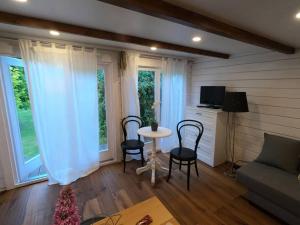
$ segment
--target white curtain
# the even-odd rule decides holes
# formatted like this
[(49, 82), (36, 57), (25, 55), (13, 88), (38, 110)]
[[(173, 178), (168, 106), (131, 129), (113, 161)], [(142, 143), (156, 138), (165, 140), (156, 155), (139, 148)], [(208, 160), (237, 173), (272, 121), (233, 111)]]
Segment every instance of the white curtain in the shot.
[(21, 55), (25, 63), (27, 71), (29, 90), (34, 122), (40, 153), (49, 178), (49, 184), (53, 184), (58, 183), (63, 185), (71, 183), (81, 177), (86, 175), (95, 170), (99, 167), (99, 133), (98, 110), (97, 83), (97, 63), (96, 50), (75, 49), (71, 46), (67, 45), (62, 48), (57, 48), (54, 43), (49, 46), (44, 46), (38, 42), (33, 45), (31, 40), (20, 40)]
[[(122, 108), (122, 112), (123, 118), (130, 115), (140, 116), (140, 111), (138, 93), (138, 88), (137, 84), (138, 80), (138, 64), (137, 66), (139, 55), (135, 52), (127, 51), (125, 54), (126, 68), (123, 70), (121, 70), (121, 80)], [(129, 139), (133, 139), (136, 138), (136, 132), (133, 131), (133, 129), (129, 129), (128, 136)]]
[[(124, 118), (130, 115), (140, 116), (140, 109), (138, 91), (138, 64), (139, 54), (133, 51), (126, 51), (123, 57), (127, 57), (123, 60), (126, 62), (126, 68), (123, 70), (121, 70), (121, 84), (122, 106), (122, 117)], [(137, 123), (133, 122), (127, 125), (127, 139), (137, 139), (137, 130), (138, 128)], [(140, 159), (140, 155), (133, 155), (131, 156), (127, 155), (127, 160), (134, 159)], [(144, 156), (147, 160), (147, 155), (144, 149)], [(133, 152), (137, 152), (137, 150), (132, 150)], [(141, 136), (141, 141), (143, 138)]]
[(161, 107), (161, 126), (169, 128), (172, 130), (172, 136), (165, 138), (161, 139), (161, 150), (164, 152), (168, 152), (173, 148), (179, 146), (178, 139), (176, 130), (176, 126), (178, 122), (184, 119), (184, 114), (186, 95), (187, 61), (183, 60), (167, 58), (168, 59), (163, 59), (162, 66), (162, 87), (161, 100), (162, 98)]

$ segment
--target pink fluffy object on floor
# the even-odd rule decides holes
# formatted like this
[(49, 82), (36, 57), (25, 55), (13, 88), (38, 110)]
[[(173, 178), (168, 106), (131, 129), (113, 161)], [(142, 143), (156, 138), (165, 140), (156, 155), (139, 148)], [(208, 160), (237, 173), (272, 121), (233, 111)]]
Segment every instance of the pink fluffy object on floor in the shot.
[(80, 225), (80, 217), (76, 199), (75, 195), (71, 187), (66, 187), (61, 190), (60, 195), (57, 201), (54, 216), (54, 221), (53, 225)]

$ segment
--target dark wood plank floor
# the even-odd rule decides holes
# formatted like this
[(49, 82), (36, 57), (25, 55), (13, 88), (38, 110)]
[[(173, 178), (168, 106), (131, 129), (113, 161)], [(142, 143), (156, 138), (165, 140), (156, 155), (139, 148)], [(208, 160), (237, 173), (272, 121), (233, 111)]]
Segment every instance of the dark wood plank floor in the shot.
[[(105, 166), (89, 176), (76, 181), (72, 185), (77, 197), (79, 209), (83, 220), (101, 214), (112, 214), (124, 209), (155, 195), (160, 199), (181, 224), (191, 225), (195, 224), (212, 225), (218, 224), (235, 225), (255, 224), (272, 225), (282, 224), (278, 220), (263, 211), (248, 203), (242, 196), (247, 190), (233, 180), (223, 175), (224, 165), (213, 169), (199, 162), (199, 176), (198, 178), (192, 170), (191, 187), (190, 193), (186, 189), (186, 175), (185, 170), (181, 171), (175, 168), (173, 175), (169, 183), (166, 182), (166, 174), (162, 173), (158, 173), (158, 181), (155, 187), (152, 187), (150, 183), (150, 172), (137, 176), (134, 169), (141, 165), (135, 161), (128, 163), (126, 175), (122, 171), (122, 164), (118, 163), (113, 165)], [(46, 182), (41, 183), (17, 189), (0, 194), (0, 224), (11, 225), (51, 225), (56, 200), (61, 187), (57, 185), (52, 186), (48, 186)], [(168, 160), (168, 156), (164, 154), (159, 154), (159, 158), (165, 166)]]

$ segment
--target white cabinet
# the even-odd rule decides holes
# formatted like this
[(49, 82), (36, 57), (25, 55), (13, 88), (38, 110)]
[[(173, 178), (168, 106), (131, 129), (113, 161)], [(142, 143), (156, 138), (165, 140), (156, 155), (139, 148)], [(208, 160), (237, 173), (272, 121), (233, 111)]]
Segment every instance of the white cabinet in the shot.
[[(201, 139), (198, 146), (197, 153), (198, 159), (213, 167), (218, 165), (226, 161), (226, 122), (227, 114), (219, 109), (214, 109), (191, 107), (186, 107), (185, 115), (185, 119), (191, 119), (196, 120), (202, 123), (204, 127), (204, 131)], [(194, 149), (195, 145), (195, 129), (187, 127), (184, 133), (183, 141), (183, 145), (189, 148)]]

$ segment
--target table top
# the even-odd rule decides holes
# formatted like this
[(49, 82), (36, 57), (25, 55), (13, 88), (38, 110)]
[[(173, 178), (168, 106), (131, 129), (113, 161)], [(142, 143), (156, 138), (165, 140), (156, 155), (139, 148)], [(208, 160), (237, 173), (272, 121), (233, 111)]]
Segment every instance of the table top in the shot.
[[(139, 221), (145, 216), (147, 215), (151, 216), (151, 217), (153, 221), (150, 225), (179, 225), (179, 224), (173, 216), (167, 209), (160, 201), (157, 197), (152, 197), (152, 198), (137, 204), (116, 214), (117, 215), (121, 215), (118, 225), (134, 225)], [(104, 225), (107, 221), (107, 219), (104, 219), (100, 221), (95, 223), (94, 225)]]
[(143, 127), (139, 129), (138, 129), (137, 133), (140, 135), (145, 136), (143, 137), (158, 138), (167, 137), (171, 135), (172, 133), (172, 131), (170, 129), (162, 127), (158, 127), (158, 130), (156, 131), (152, 131), (150, 126), (146, 127)]

